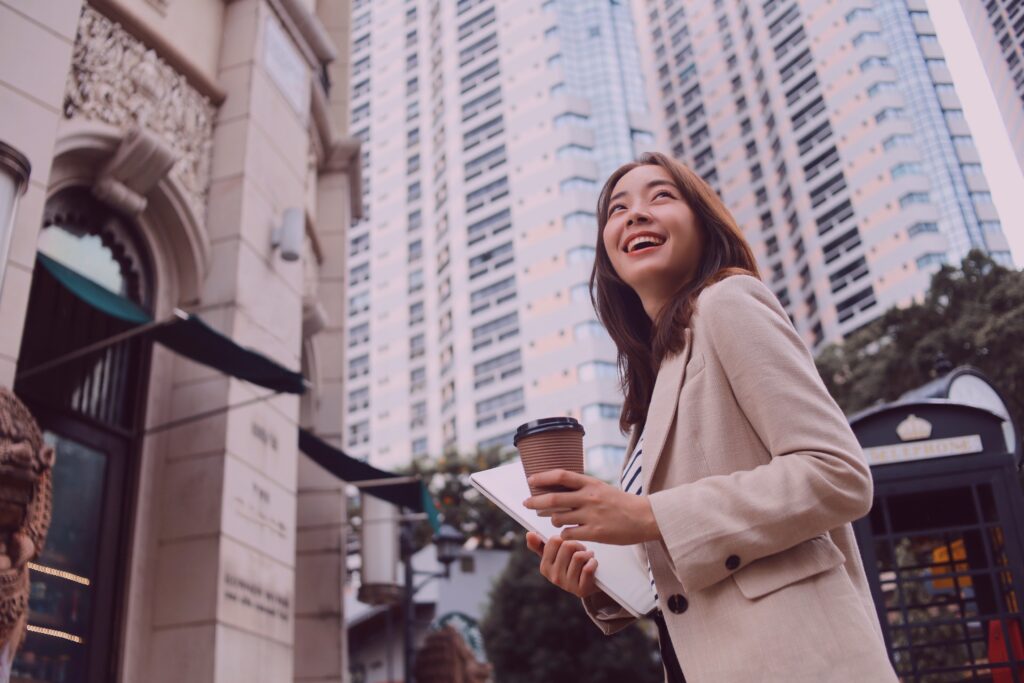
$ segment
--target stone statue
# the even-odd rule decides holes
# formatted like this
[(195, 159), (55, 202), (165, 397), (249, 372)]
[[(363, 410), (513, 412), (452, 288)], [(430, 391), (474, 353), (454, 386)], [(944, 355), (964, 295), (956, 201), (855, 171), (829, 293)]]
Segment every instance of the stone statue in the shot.
[(452, 626), (446, 626), (428, 634), (414, 661), (414, 672), (416, 683), (486, 683), (491, 680), (491, 666), (479, 662), (461, 635)]
[(24, 637), (28, 614), (29, 578), (27, 564), (41, 553), (51, 518), (52, 492), (51, 473), (55, 458), (54, 449), (44, 443), (41, 431), (28, 409), (9, 389), (0, 387), (0, 681), (8, 681), (14, 656)]

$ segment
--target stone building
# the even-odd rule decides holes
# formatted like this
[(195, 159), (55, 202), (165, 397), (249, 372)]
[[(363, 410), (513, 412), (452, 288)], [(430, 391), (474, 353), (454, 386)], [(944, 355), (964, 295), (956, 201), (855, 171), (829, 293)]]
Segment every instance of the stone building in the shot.
[[(29, 170), (26, 189), (9, 216), (0, 214), (0, 298), (0, 383), (13, 388), (31, 407), (57, 451), (53, 521), (46, 551), (33, 567), (29, 634), (15, 664), (13, 680), (73, 683), (127, 682), (342, 681), (347, 671), (343, 609), (345, 507), (343, 485), (298, 452), (299, 427), (340, 446), (343, 351), (344, 247), (348, 227), (360, 209), (359, 143), (346, 135), (350, 5), (341, 0), (0, 0), (0, 170), (15, 176)], [(293, 384), (293, 394), (276, 384), (275, 372)], [(77, 357), (68, 354), (94, 344), (97, 350)]]

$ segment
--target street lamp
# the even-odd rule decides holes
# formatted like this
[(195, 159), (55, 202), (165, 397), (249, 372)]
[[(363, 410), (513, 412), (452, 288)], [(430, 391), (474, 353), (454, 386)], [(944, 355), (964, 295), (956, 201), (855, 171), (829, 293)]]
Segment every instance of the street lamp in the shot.
[(26, 156), (0, 139), (0, 292), (2, 290), (9, 247), (13, 230), (12, 224), (18, 198), (23, 194), (27, 187), (32, 166)]
[[(401, 549), (405, 570), (404, 618), (403, 622), (404, 654), (403, 658), (405, 683), (413, 683), (412, 674), (413, 655), (414, 595), (433, 578), (450, 578), (450, 565), (460, 557), (465, 537), (451, 525), (443, 524), (432, 538), (437, 548), (437, 558), (444, 568), (442, 572), (429, 572), (415, 571), (412, 566), (412, 557), (414, 549), (413, 528), (410, 523), (403, 523), (401, 529)], [(419, 585), (414, 585), (414, 579), (417, 575), (425, 578)]]

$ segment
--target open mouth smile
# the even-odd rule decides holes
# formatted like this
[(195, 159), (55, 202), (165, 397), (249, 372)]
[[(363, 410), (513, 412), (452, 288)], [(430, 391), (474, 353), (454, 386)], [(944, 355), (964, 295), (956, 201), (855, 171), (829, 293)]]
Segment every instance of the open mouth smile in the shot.
[(626, 244), (624, 250), (627, 254), (631, 255), (649, 252), (663, 245), (667, 239), (652, 233), (643, 233), (633, 236)]

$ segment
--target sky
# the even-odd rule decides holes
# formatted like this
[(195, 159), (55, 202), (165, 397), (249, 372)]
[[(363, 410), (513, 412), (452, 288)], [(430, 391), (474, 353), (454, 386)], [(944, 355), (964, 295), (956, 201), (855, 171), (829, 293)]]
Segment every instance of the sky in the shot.
[(999, 112), (996, 100), (968, 25), (957, 0), (927, 0), (928, 7), (970, 129), (980, 156), (983, 169), (1016, 265), (1024, 268), (1024, 174), (1016, 161), (1006, 127)]

